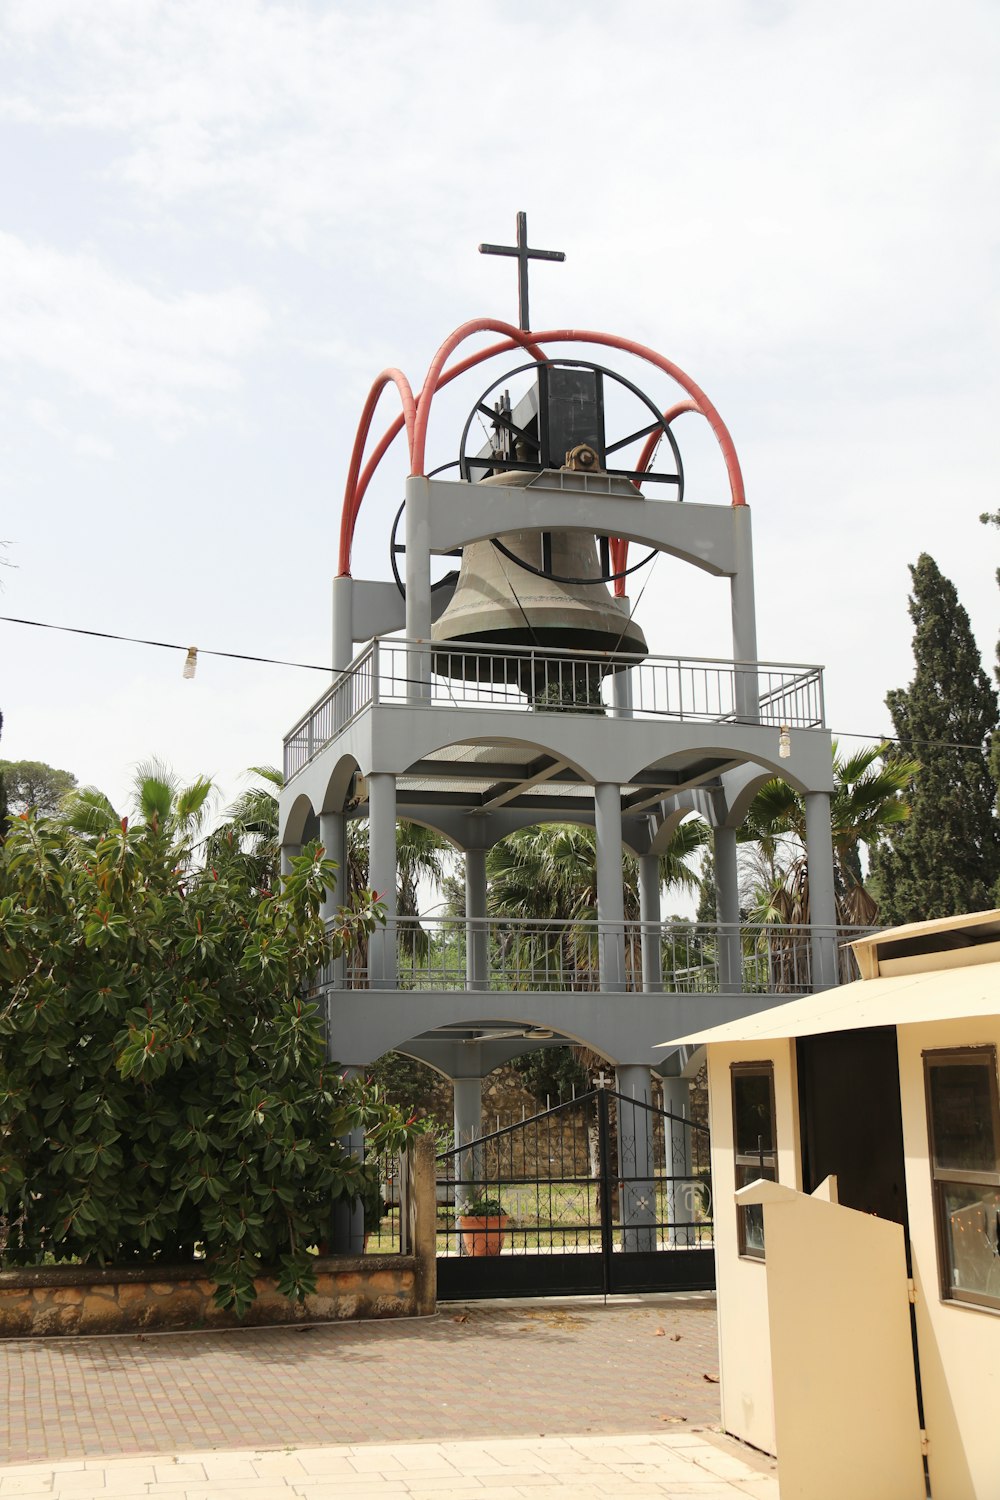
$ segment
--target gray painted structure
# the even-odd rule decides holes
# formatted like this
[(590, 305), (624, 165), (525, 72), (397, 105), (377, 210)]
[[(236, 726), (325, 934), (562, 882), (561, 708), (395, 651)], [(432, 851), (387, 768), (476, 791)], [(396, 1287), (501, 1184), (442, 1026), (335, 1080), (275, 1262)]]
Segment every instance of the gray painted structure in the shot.
[[(616, 1067), (622, 1092), (648, 1092), (651, 1067), (669, 1079), (694, 1070), (698, 1059), (683, 1048), (664, 1054), (662, 1042), (774, 1004), (774, 993), (743, 994), (735, 834), (759, 785), (778, 773), (805, 796), (812, 914), (811, 987), (836, 983), (836, 926), (829, 802), (832, 787), (831, 738), (823, 722), (821, 671), (758, 662), (750, 509), (643, 497), (629, 482), (601, 474), (548, 470), (523, 485), (411, 477), (406, 484), (406, 604), (393, 584), (338, 576), (333, 585), (333, 686), (286, 737), (286, 786), (280, 797), (280, 838), (287, 853), (316, 833), (343, 866), (347, 819), (369, 816), (370, 882), (387, 903), (388, 925), (371, 940), (367, 974), (352, 980), (341, 961), (324, 975), (331, 1053), (346, 1066), (362, 1067), (392, 1048), (424, 1060), (455, 1081), (456, 1138), (478, 1130), (480, 1081), (500, 1063), (537, 1048), (572, 1040), (592, 1048)], [(436, 671), (432, 627), (452, 596), (452, 587), (431, 589), (431, 559), (500, 533), (557, 531), (618, 536), (668, 553), (728, 583), (733, 655), (731, 662), (601, 656), (606, 711), (565, 713), (489, 683), (444, 681)], [(599, 988), (591, 990), (498, 988), (490, 970), (485, 853), (519, 827), (568, 820), (596, 828)], [(413, 988), (399, 980), (395, 915), (397, 815), (438, 830), (464, 856), (466, 898), (463, 979)], [(658, 855), (691, 812), (700, 813), (713, 828), (718, 920), (718, 987), (713, 993), (676, 993), (663, 978)], [(639, 932), (625, 933), (621, 848), (639, 857)], [(779, 757), (779, 733), (791, 725), (791, 754)], [(547, 667), (545, 652), (524, 652), (534, 672)], [(516, 674), (518, 652), (498, 649)], [(331, 917), (339, 899), (334, 889), (327, 900)]]

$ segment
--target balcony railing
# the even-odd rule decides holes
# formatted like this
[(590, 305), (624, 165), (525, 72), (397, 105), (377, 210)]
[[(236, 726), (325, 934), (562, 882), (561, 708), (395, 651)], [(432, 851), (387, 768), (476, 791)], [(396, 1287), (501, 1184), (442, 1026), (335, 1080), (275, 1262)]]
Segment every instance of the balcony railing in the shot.
[(367, 947), (352, 954), (346, 962), (330, 963), (318, 978), (317, 987), (365, 989), (375, 980), (385, 986), (387, 952), (395, 946), (395, 988), (418, 991), (477, 990), (493, 992), (594, 991), (601, 989), (602, 945), (613, 941), (624, 946), (624, 989), (634, 992), (650, 989), (665, 993), (804, 994), (814, 989), (812, 936), (816, 933), (834, 941), (837, 971), (822, 982), (846, 983), (860, 977), (849, 943), (872, 930), (859, 927), (818, 928), (807, 925), (697, 923), (676, 921), (656, 925), (632, 921), (609, 929), (596, 921), (557, 921), (488, 917), (483, 919), (398, 917), (372, 935)]
[[(284, 769), (287, 780), (302, 768), (367, 706), (421, 706), (550, 713), (554, 712), (674, 720), (816, 728), (824, 723), (822, 669), (816, 666), (655, 656), (640, 658), (623, 654), (490, 649), (460, 650), (389, 638), (371, 642), (284, 739)], [(616, 705), (613, 682), (620, 672), (627, 673)]]

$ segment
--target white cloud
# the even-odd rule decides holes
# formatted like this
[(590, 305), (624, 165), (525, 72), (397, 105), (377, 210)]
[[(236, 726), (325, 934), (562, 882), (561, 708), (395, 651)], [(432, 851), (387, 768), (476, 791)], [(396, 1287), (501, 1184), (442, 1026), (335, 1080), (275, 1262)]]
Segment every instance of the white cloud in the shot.
[(230, 394), (239, 383), (238, 361), (259, 345), (269, 318), (260, 296), (251, 289), (236, 287), (211, 294), (154, 290), (118, 273), (89, 252), (65, 253), (45, 245), (29, 243), (10, 233), (0, 233), (0, 319), (4, 327), (0, 360), (23, 371), (32, 367), (65, 379), (81, 391), (170, 428), (196, 415), (198, 398)]

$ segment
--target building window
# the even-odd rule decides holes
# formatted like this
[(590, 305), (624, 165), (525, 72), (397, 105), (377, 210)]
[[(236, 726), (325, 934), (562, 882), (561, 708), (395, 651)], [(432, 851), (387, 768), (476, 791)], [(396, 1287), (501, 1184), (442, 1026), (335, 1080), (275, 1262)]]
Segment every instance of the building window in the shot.
[[(777, 1181), (777, 1171), (773, 1063), (766, 1061), (732, 1064), (732, 1086), (736, 1184), (737, 1189), (759, 1179)], [(738, 1246), (740, 1256), (764, 1259), (763, 1205), (737, 1205)]]
[(1000, 1116), (996, 1048), (984, 1047), (962, 1050), (936, 1051), (924, 1053), (930, 1156), (943, 1298), (1000, 1308)]

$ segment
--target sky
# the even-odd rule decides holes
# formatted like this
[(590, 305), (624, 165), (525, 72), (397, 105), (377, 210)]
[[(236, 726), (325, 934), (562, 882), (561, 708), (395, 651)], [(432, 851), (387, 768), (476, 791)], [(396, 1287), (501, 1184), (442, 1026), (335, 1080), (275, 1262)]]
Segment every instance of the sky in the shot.
[[(734, 435), (753, 514), (759, 650), (765, 660), (824, 664), (828, 723), (842, 735), (890, 730), (884, 695), (912, 675), (907, 565), (930, 551), (968, 609), (987, 666), (995, 660), (999, 534), (977, 519), (998, 506), (998, 140), (992, 94), (1000, 68), (1000, 14), (992, 0), (809, 3), (805, 0), (658, 0), (324, 4), (278, 0), (0, 0), (0, 540), (0, 614), (199, 647), (326, 665), (341, 495), (357, 418), (373, 375), (393, 363), (417, 385), (444, 336), (471, 316), (517, 317), (512, 262), (477, 255), (479, 241), (511, 242), (516, 210), (526, 210), (532, 244), (566, 251), (566, 264), (532, 268), (533, 324), (616, 331), (664, 352), (707, 390)], [(136, 763), (155, 755), (184, 779), (215, 777), (221, 805), (240, 791), (246, 766), (280, 763), (282, 735), (327, 684), (323, 672), (201, 657), (194, 681), (181, 679), (182, 654), (0, 623), (0, 758), (36, 758), (70, 770), (125, 808)], [(727, 585), (662, 557), (635, 611), (656, 654), (730, 656)], [(366, 503), (355, 552), (355, 576), (389, 577), (387, 542), (407, 466), (398, 445)], [(702, 423), (689, 416), (676, 424), (693, 500), (727, 504), (725, 472)], [(475, 378), (434, 409), (430, 461), (455, 458), (463, 419), (490, 377)], [(671, 391), (647, 373), (639, 378), (657, 400)]]

